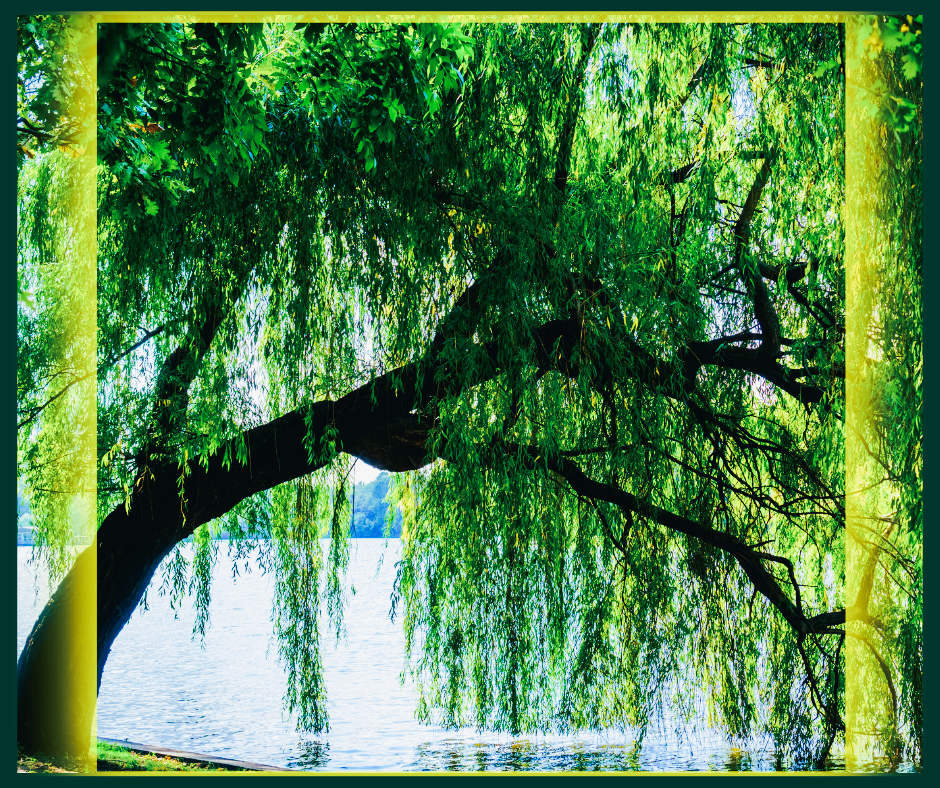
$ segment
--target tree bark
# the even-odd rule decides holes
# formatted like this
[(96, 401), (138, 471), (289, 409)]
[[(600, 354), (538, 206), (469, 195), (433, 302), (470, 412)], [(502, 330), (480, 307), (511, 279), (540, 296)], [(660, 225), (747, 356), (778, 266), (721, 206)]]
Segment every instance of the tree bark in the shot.
[(94, 637), (87, 616), (82, 627), (83, 613), (93, 609), (96, 579), (94, 547), (89, 547), (80, 555), (41, 613), (28, 638), (17, 664), (17, 741), (27, 752), (54, 755), (64, 754), (84, 760), (88, 758), (96, 695), (92, 674), (95, 650)]
[[(426, 419), (407, 413), (405, 392), (396, 391), (388, 374), (374, 383), (377, 397), (373, 406), (371, 384), (366, 384), (335, 403), (327, 401), (291, 413), (243, 434), (249, 451), (244, 464), (235, 459), (227, 466), (222, 448), (202, 462), (190, 460), (180, 489), (180, 471), (166, 467), (140, 476), (127, 508), (120, 506), (105, 517), (94, 542), (78, 558), (35, 623), (17, 665), (17, 742), (30, 752), (87, 758), (96, 698), (104, 667), (114, 642), (136, 608), (162, 560), (197, 527), (221, 515), (251, 495), (312, 472), (330, 460), (331, 455), (311, 461), (305, 445), (309, 420), (316, 446), (331, 428), (337, 429), (344, 451), (360, 456), (375, 466), (398, 472), (424, 465), (424, 442), (430, 425)], [(88, 622), (78, 626), (81, 611), (93, 604), (97, 593), (97, 633)], [(90, 682), (92, 661), (84, 655), (96, 653), (96, 684)], [(399, 376), (408, 380), (408, 367)]]

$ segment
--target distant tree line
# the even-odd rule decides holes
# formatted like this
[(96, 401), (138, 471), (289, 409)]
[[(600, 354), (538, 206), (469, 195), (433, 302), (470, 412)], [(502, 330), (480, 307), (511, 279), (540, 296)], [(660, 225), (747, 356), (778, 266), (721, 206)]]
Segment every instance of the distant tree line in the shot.
[[(369, 483), (361, 482), (355, 485), (355, 491), (351, 498), (352, 512), (350, 526), (350, 535), (355, 538), (384, 538), (389, 505), (386, 500), (390, 484), (390, 475), (386, 472), (382, 472)], [(388, 537), (397, 538), (401, 537), (402, 517), (401, 512), (396, 512)], [(229, 539), (229, 532), (223, 529), (215, 539)]]
[[(386, 524), (388, 515), (388, 503), (386, 502), (391, 478), (388, 473), (382, 472), (372, 481), (368, 483), (361, 482), (356, 485), (352, 502), (353, 510), (350, 529), (350, 536), (359, 538), (385, 537)], [(401, 537), (402, 516), (400, 512), (396, 512), (388, 536), (394, 538)]]

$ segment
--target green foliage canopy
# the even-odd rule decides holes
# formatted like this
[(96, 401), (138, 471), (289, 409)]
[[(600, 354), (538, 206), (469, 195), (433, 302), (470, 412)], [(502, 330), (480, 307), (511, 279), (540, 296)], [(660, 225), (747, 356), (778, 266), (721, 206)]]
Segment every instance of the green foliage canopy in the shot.
[[(287, 701), (304, 729), (326, 728), (318, 611), (324, 601), (339, 635), (349, 520), (347, 473), (355, 455), (396, 473), (391, 492), (403, 516), (403, 551), (392, 609), (402, 612), (423, 719), (510, 732), (646, 725), (666, 700), (686, 718), (703, 711), (732, 738), (764, 730), (792, 755), (825, 754), (844, 729), (844, 456), (844, 84), (819, 64), (841, 58), (841, 30), (829, 25), (160, 25), (99, 26), (98, 147), (98, 519), (143, 504), (134, 494), (150, 479), (174, 473), (184, 524), (200, 469), (224, 486), (224, 473), (251, 464), (250, 430), (296, 414), (304, 418), (307, 463), (288, 481), (248, 497), (198, 529), (191, 581), (179, 552), (165, 563), (167, 588), (197, 593), (199, 633), (207, 624), (213, 528), (227, 527), (238, 551), (257, 545), (277, 578), (275, 626), (288, 672)], [(43, 421), (42, 353), (20, 354), (21, 469), (39, 498), (40, 479), (56, 473), (52, 447), (25, 427)], [(30, 248), (29, 227), (56, 225), (39, 207), (67, 158), (52, 151), (21, 163), (21, 249)], [(390, 395), (411, 398), (384, 426), (385, 442), (346, 433), (337, 417), (318, 427), (322, 404), (336, 409), (356, 393), (374, 415)], [(49, 268), (21, 251), (43, 316)], [(62, 533), (62, 520), (33, 506), (47, 533)], [(37, 329), (21, 309), (20, 338)]]

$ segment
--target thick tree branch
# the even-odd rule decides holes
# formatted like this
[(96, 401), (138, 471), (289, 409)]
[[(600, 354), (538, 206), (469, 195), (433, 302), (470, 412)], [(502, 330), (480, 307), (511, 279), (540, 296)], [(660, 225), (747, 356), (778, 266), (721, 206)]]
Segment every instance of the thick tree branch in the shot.
[[(779, 281), (780, 274), (784, 271), (787, 290), (790, 295), (809, 312), (811, 316), (825, 328), (832, 328), (836, 326), (836, 319), (822, 304), (811, 305), (806, 297), (796, 288), (796, 284), (808, 275), (809, 271), (817, 271), (821, 262), (818, 258), (814, 258), (806, 263), (795, 262), (785, 267), (781, 265), (774, 266), (763, 262), (758, 262), (758, 269), (761, 277), (775, 282)], [(825, 315), (821, 317), (816, 312), (817, 309)]]
[[(236, 260), (232, 268), (234, 275), (226, 282), (220, 282), (213, 275), (195, 302), (202, 307), (202, 321), (191, 326), (188, 336), (166, 359), (158, 375), (154, 393), (154, 403), (149, 427), (147, 444), (141, 452), (138, 464), (140, 469), (151, 465), (151, 455), (158, 455), (165, 449), (168, 438), (180, 430), (188, 407), (188, 392), (219, 329), (241, 297), (260, 256), (262, 247), (262, 233), (249, 231), (250, 222), (244, 222), (245, 234), (241, 248), (235, 252)], [(279, 211), (277, 217), (268, 230), (269, 234), (279, 232), (287, 218)], [(260, 195), (256, 194), (254, 199), (244, 199), (243, 208), (246, 212)]]
[(844, 624), (846, 619), (846, 611), (843, 609), (834, 611), (818, 614), (808, 619), (807, 622), (813, 631), (817, 632), (821, 632), (832, 627)]
[(39, 140), (45, 142), (54, 138), (53, 135), (29, 128), (17, 126), (17, 132), (30, 135)]
[(762, 277), (771, 281), (777, 282), (782, 271), (785, 271), (786, 281), (788, 285), (792, 285), (806, 277), (810, 270), (817, 271), (821, 262), (815, 258), (807, 262), (794, 262), (786, 266), (782, 265), (772, 265), (762, 262), (758, 262), (758, 271)]
[(558, 220), (558, 214), (564, 201), (569, 177), (570, 159), (574, 136), (583, 100), (582, 86), (590, 57), (600, 33), (600, 24), (586, 26), (583, 32), (584, 37), (575, 70), (575, 75), (568, 93), (574, 98), (567, 103), (563, 112), (564, 120), (558, 136), (558, 145), (553, 183), (557, 192), (557, 199), (552, 224)]
[[(637, 362), (631, 369), (631, 375), (651, 387), (655, 387), (670, 398), (681, 399), (694, 388), (695, 375), (700, 367), (711, 365), (742, 370), (761, 376), (804, 404), (814, 404), (823, 400), (826, 391), (821, 387), (799, 383), (786, 367), (766, 355), (767, 341), (763, 335), (746, 332), (727, 339), (721, 338), (704, 342), (690, 342), (676, 354), (683, 361), (679, 367), (660, 360), (642, 348), (617, 321), (611, 327), (613, 339), (626, 345)], [(581, 273), (577, 282), (586, 299), (594, 300), (601, 310), (609, 309), (622, 315), (623, 311), (610, 297), (600, 281), (586, 273)], [(750, 338), (762, 340), (761, 348), (753, 349), (720, 346)], [(538, 242), (545, 256), (554, 260), (558, 253), (550, 243)], [(778, 357), (780, 345), (789, 343), (780, 336), (779, 322), (775, 322), (777, 334), (770, 342), (776, 344)], [(770, 313), (775, 321), (777, 315), (771, 304)], [(604, 369), (603, 360), (594, 360)], [(767, 273), (773, 273), (768, 266)]]
[[(773, 604), (798, 635), (806, 635), (816, 631), (817, 617), (808, 620), (802, 609), (792, 565), (787, 559), (758, 551), (732, 535), (705, 527), (693, 521), (660, 508), (631, 494), (606, 484), (590, 479), (571, 459), (548, 455), (543, 448), (506, 444), (507, 448), (533, 468), (542, 467), (563, 477), (575, 493), (591, 500), (612, 503), (623, 511), (647, 516), (674, 532), (683, 533), (733, 556), (758, 591)], [(795, 590), (796, 604), (785, 594), (773, 576), (762, 565), (762, 560), (770, 560), (787, 566)], [(823, 614), (827, 619), (845, 611), (839, 611), (834, 614)]]
[[(826, 613), (819, 614), (810, 618), (808, 622), (816, 632), (823, 632), (828, 629), (846, 624), (847, 610), (843, 609)], [(877, 630), (883, 631), (885, 626), (883, 622), (873, 616), (865, 609), (854, 607), (848, 611), (850, 617), (868, 624)]]
[(675, 111), (681, 111), (697, 87), (702, 84), (707, 79), (708, 73), (708, 68), (709, 58), (708, 55), (693, 75), (688, 84), (685, 92), (678, 100)]
[[(27, 134), (42, 142), (49, 142), (54, 141), (60, 144), (77, 144), (78, 141), (69, 136), (63, 136), (61, 132), (57, 134), (44, 131), (21, 116), (18, 116), (18, 121), (26, 125), (16, 127), (18, 133)], [(66, 127), (65, 132), (71, 129)]]
[(671, 173), (671, 179), (672, 183), (677, 185), (686, 181), (698, 163), (696, 160), (679, 168)]
[(797, 380), (799, 376), (775, 360), (767, 358), (760, 348), (753, 349), (732, 346), (720, 340), (711, 340), (706, 342), (689, 342), (684, 360), (686, 377), (690, 385), (700, 366), (714, 366), (745, 371), (761, 376), (803, 404), (815, 404), (823, 399), (825, 392), (821, 387), (801, 383)]
[(766, 157), (745, 201), (733, 232), (735, 240), (734, 261), (740, 276), (752, 300), (756, 317), (761, 327), (763, 338), (759, 352), (761, 358), (776, 359), (780, 351), (780, 324), (767, 288), (759, 272), (754, 264), (744, 259), (749, 237), (751, 223), (765, 186), (769, 179), (770, 171), (774, 156)]
[(238, 301), (247, 278), (247, 270), (235, 284), (228, 296), (228, 304), (222, 292), (214, 283), (209, 285), (204, 295), (207, 304), (201, 324), (193, 326), (186, 340), (175, 349), (166, 359), (157, 378), (148, 444), (141, 456), (141, 467), (149, 462), (151, 456), (165, 447), (167, 438), (181, 427), (188, 405), (188, 391), (199, 371), (202, 362), (220, 326), (229, 313), (231, 306)]

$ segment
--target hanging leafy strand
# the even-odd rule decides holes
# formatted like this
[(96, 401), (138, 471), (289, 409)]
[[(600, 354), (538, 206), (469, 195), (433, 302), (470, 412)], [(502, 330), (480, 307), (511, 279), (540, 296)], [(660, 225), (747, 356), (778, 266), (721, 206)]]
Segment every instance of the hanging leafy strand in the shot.
[[(685, 51), (700, 57), (679, 67), (670, 35), (654, 25), (603, 37), (597, 58), (619, 63), (620, 83), (600, 68), (587, 90), (624, 109), (615, 119), (587, 99), (579, 139), (563, 168), (543, 155), (546, 128), (564, 135), (570, 124), (563, 115), (532, 122), (532, 99), (548, 107), (567, 107), (562, 91), (578, 78), (578, 54), (549, 63), (532, 53), (559, 51), (533, 31), (507, 37), (506, 47), (525, 47), (536, 65), (508, 85), (473, 85), (480, 105), (505, 103), (501, 116), (516, 120), (516, 142), (492, 156), (523, 165), (508, 178), (521, 204), (537, 203), (533, 226), (517, 220), (501, 251), (519, 277), (500, 278), (500, 256), (478, 275), (480, 317), (497, 354), (458, 341), (441, 345), (469, 389), (495, 365), (500, 379), (437, 406), (441, 444), (416, 517), (408, 530), (398, 584), (422, 693), (419, 714), (451, 725), (470, 724), (507, 731), (630, 724), (645, 729), (672, 679), (692, 672), (708, 692), (711, 718), (735, 738), (768, 729), (782, 749), (795, 750), (793, 737), (817, 713), (838, 729), (839, 685), (832, 685), (834, 707), (807, 684), (837, 672), (839, 655), (825, 649), (760, 651), (735, 645), (783, 637), (795, 619), (786, 604), (802, 608), (799, 585), (815, 585), (814, 610), (843, 606), (837, 583), (806, 583), (827, 576), (842, 545), (841, 464), (835, 391), (814, 420), (791, 401), (799, 388), (756, 400), (739, 375), (695, 376), (701, 362), (739, 370), (745, 358), (760, 358), (776, 343), (776, 356), (807, 353), (789, 338), (836, 332), (841, 283), (815, 277), (841, 253), (841, 226), (836, 213), (806, 215), (812, 185), (824, 184), (825, 206), (841, 193), (841, 173), (830, 158), (797, 203), (788, 184), (805, 173), (807, 151), (819, 148), (812, 125), (782, 137), (791, 105), (813, 118), (820, 88), (764, 79), (742, 82), (722, 63), (744, 43), (722, 26), (684, 34)], [(776, 619), (748, 593), (758, 570), (695, 541), (679, 551), (656, 510), (674, 512), (735, 538), (735, 545), (773, 544), (773, 553), (757, 556), (784, 570), (773, 582), (791, 590), (789, 604), (769, 591), (765, 599), (786, 614)], [(563, 471), (562, 504), (548, 500), (542, 484), (559, 487), (558, 468), (575, 462), (584, 476), (606, 486), (611, 504), (628, 497), (638, 505), (610, 508), (581, 492)], [(539, 348), (529, 333), (533, 320), (578, 320), (573, 347)], [(789, 42), (790, 28), (751, 41), (783, 58), (807, 41)], [(553, 228), (545, 185), (563, 181), (567, 192), (564, 216)], [(741, 211), (721, 236), (708, 229), (727, 215), (718, 194), (734, 191)], [(720, 301), (734, 272), (744, 280), (747, 300)], [(790, 312), (766, 307), (774, 288), (796, 295)], [(603, 155), (619, 129), (623, 140), (642, 133), (643, 147), (619, 145), (613, 160)], [(771, 265), (810, 246), (827, 260)], [(842, 123), (838, 105), (825, 104), (819, 129)], [(742, 231), (759, 240), (760, 258), (743, 258)], [(751, 300), (762, 332), (743, 332)], [(560, 581), (543, 561), (546, 551), (566, 568)], [(725, 575), (721, 596), (703, 605), (716, 576)], [(703, 66), (711, 56), (715, 73), (701, 98)], [(836, 36), (823, 29), (813, 46), (834, 45)], [(764, 219), (754, 210), (761, 199), (775, 207)], [(693, 340), (702, 333), (726, 337), (711, 344)], [(681, 603), (688, 573), (696, 591)], [(478, 213), (497, 226), (502, 218), (482, 208)], [(763, 342), (756, 350), (734, 346), (754, 339)], [(792, 688), (801, 682), (805, 690), (795, 704)], [(617, 49), (631, 51), (626, 69)], [(756, 686), (771, 688), (758, 703)]]
[(319, 616), (321, 553), (320, 542), (323, 505), (321, 493), (303, 478), (295, 485), (295, 498), (291, 500), (291, 491), (286, 485), (273, 490), (275, 532), (281, 537), (276, 539), (276, 602), (275, 631), (279, 639), (279, 655), (287, 666), (288, 684), (285, 699), (289, 712), (298, 711), (298, 727), (308, 730), (328, 730), (321, 659), (319, 649)]

